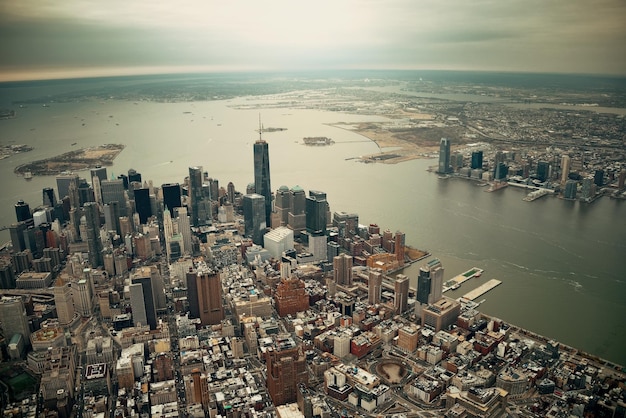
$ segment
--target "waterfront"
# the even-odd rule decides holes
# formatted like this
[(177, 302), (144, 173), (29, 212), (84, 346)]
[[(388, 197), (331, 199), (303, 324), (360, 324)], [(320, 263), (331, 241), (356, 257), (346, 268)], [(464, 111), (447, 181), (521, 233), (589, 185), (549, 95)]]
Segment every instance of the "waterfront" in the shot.
[[(261, 110), (264, 125), (281, 127), (287, 130), (263, 134), (270, 147), (272, 189), (284, 185), (326, 191), (332, 211), (358, 212), (361, 224), (376, 222), (384, 229), (401, 230), (407, 234), (407, 244), (428, 250), (444, 264), (447, 280), (475, 265), (485, 270), (481, 277), (472, 279), (472, 288), (497, 277), (503, 283), (486, 295), (481, 311), (621, 364), (626, 364), (626, 326), (622, 320), (626, 315), (626, 283), (621, 272), (626, 270), (624, 202), (605, 198), (586, 204), (547, 197), (531, 202), (523, 202), (527, 192), (510, 187), (490, 194), (468, 182), (452, 178), (442, 179), (426, 171), (432, 160), (414, 160), (395, 165), (365, 164), (349, 159), (379, 151), (376, 145), (355, 133), (329, 126), (330, 123), (381, 120), (380, 116), (363, 116), (313, 110), (274, 107)], [(234, 105), (273, 103), (263, 98), (242, 98), (221, 101), (172, 103), (136, 102), (112, 100), (54, 104), (48, 107), (30, 106), (21, 110), (16, 118), (1, 122), (0, 131), (2, 141), (28, 144), (36, 149), (0, 161), (0, 174), (5, 180), (1, 187), (0, 210), (1, 226), (14, 222), (13, 204), (21, 198), (34, 207), (41, 203), (41, 188), (56, 185), (53, 177), (36, 177), (28, 182), (12, 173), (15, 167), (26, 162), (54, 156), (70, 150), (75, 142), (81, 147), (122, 142), (126, 147), (107, 171), (116, 175), (133, 167), (156, 185), (173, 181), (182, 182), (189, 166), (200, 165), (224, 186), (231, 180), (241, 192), (252, 179), (252, 144), (257, 137), (259, 109), (233, 110)], [(305, 147), (300, 140), (309, 136), (327, 136), (336, 143), (327, 147)], [(414, 282), (420, 263), (405, 269)], [(447, 294), (457, 298), (469, 290), (463, 287)], [(2, 231), (2, 242), (8, 241), (8, 231)]]

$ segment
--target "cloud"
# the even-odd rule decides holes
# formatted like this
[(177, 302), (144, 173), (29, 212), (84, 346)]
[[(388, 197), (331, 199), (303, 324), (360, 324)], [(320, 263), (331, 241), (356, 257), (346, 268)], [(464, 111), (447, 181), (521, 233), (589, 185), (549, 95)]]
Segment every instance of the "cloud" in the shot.
[(0, 49), (3, 54), (0, 73), (20, 68), (34, 70), (44, 67), (87, 68), (93, 67), (184, 66), (208, 66), (286, 69), (338, 67), (490, 69), (501, 70), (591, 72), (626, 74), (626, 28), (626, 3), (621, 0), (556, 0), (549, 2), (537, 0), (476, 0), (469, 2), (461, 0), (319, 0), (315, 2), (297, 2), (286, 0), (216, 2), (211, 0), (187, 0), (182, 2), (110, 0), (106, 2), (95, 0), (40, 0), (20, 1), (0, 0)]

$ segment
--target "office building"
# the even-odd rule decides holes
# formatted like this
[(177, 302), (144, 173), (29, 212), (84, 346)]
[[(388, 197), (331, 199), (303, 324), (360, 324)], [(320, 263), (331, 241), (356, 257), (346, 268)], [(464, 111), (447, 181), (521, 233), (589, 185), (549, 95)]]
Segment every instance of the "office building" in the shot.
[(309, 296), (306, 291), (304, 281), (298, 278), (283, 278), (278, 285), (274, 297), (275, 305), (279, 316), (284, 317), (288, 315), (295, 315), (296, 313), (306, 311), (309, 307)]
[(219, 273), (202, 266), (195, 270), (188, 272), (186, 277), (187, 281), (187, 297), (189, 304), (190, 317), (200, 319), (203, 325), (215, 325), (220, 323), (225, 317), (223, 304), (221, 279)]
[(139, 214), (140, 224), (147, 224), (148, 218), (153, 215), (152, 211), (152, 207), (150, 199), (150, 188), (139, 188), (134, 190), (135, 211)]
[(450, 172), (450, 157), (451, 153), (450, 146), (450, 140), (447, 138), (442, 138), (440, 141), (439, 162), (438, 165), (438, 173), (445, 174)]
[(539, 161), (537, 164), (536, 172), (536, 176), (539, 181), (544, 182), (550, 178), (551, 174), (551, 170), (550, 163), (545, 161)]
[(109, 202), (111, 203), (104, 204), (103, 209), (105, 221), (105, 225), (106, 231), (115, 231), (115, 233), (121, 236), (120, 214), (120, 210), (119, 203), (116, 201)]
[(383, 275), (382, 270), (378, 269), (370, 269), (368, 273), (368, 302), (371, 306), (377, 304), (381, 302), (382, 286)]
[(333, 213), (333, 226), (338, 228), (340, 238), (350, 238), (357, 235), (357, 230), (359, 225), (359, 221), (358, 214), (354, 213), (338, 212)]
[(28, 226), (32, 226), (34, 221), (33, 220), (33, 216), (30, 209), (29, 204), (24, 202), (23, 200), (19, 200), (15, 205), (15, 209), (16, 217), (17, 222), (24, 222)]
[(345, 254), (333, 258), (333, 275), (334, 280), (337, 285), (352, 286), (352, 272), (353, 260), (352, 256)]
[(265, 198), (264, 204), (265, 208), (264, 212), (265, 216), (265, 225), (271, 226), (272, 200), (272, 194), (270, 176), (269, 148), (267, 143), (261, 137), (261, 129), (259, 132), (259, 140), (256, 141), (253, 146), (254, 170), (254, 177), (255, 193), (260, 195)]
[(166, 183), (168, 184), (163, 184), (161, 188), (163, 196), (163, 207), (169, 209), (172, 213), (174, 210), (174, 208), (178, 208), (182, 206), (181, 199), (181, 188), (179, 183)]
[(93, 312), (93, 297), (92, 288), (90, 283), (92, 279), (82, 279), (77, 282), (72, 284), (72, 292), (74, 304), (76, 311), (83, 317), (90, 317)]
[(89, 202), (84, 205), (84, 210), (86, 225), (87, 242), (89, 251), (89, 261), (92, 268), (96, 268), (99, 266), (103, 265), (103, 260), (102, 255), (103, 245), (100, 236), (100, 215), (98, 205), (94, 202)]
[(118, 203), (119, 216), (127, 216), (127, 206), (126, 189), (124, 185), (123, 179), (114, 179), (110, 180), (100, 180), (100, 187), (102, 198), (102, 204), (111, 204), (113, 201)]
[(407, 309), (408, 303), (409, 281), (408, 276), (402, 274), (398, 274), (394, 282), (394, 306), (396, 310), (396, 313), (400, 314), (404, 313)]
[(460, 313), (461, 306), (460, 302), (443, 296), (442, 298), (424, 308), (421, 313), (422, 326), (427, 326), (433, 328), (435, 332), (448, 329), (451, 325), (455, 324)]
[(273, 229), (279, 226), (284, 226), (288, 225), (289, 215), (291, 208), (290, 190), (287, 186), (283, 185), (276, 192), (275, 196), (274, 209), (276, 213), (277, 225), (272, 225)]
[(14, 252), (20, 252), (26, 249), (26, 245), (25, 241), (24, 234), (27, 228), (27, 225), (24, 221), (13, 224), (9, 227), (10, 236), (13, 249)]
[(306, 229), (309, 234), (314, 235), (321, 235), (325, 234), (330, 214), (329, 205), (326, 198), (326, 193), (315, 191), (309, 191), (309, 197), (306, 198)]
[(265, 197), (256, 193), (243, 196), (243, 207), (245, 230), (245, 236), (252, 239), (255, 244), (259, 245), (263, 245), (263, 237), (266, 231), (266, 212)]
[(570, 171), (571, 167), (571, 159), (569, 155), (563, 155), (561, 159), (561, 184), (564, 185), (565, 183), (569, 178)]
[(142, 182), (142, 178), (141, 173), (137, 172), (136, 170), (132, 168), (128, 170), (128, 175), (127, 180), (129, 185), (134, 182), (140, 183)]
[(399, 267), (403, 267), (405, 263), (405, 240), (406, 238), (404, 233), (400, 231), (396, 231), (394, 238), (394, 253), (398, 262)]
[(210, 224), (210, 217), (211, 213), (210, 208), (210, 201), (205, 195), (205, 191), (203, 186), (204, 182), (204, 174), (202, 166), (195, 166), (193, 167), (189, 167), (189, 210), (190, 221), (192, 226), (198, 226)]
[(75, 313), (74, 305), (70, 283), (60, 278), (56, 282), (54, 288), (53, 286), (54, 301), (59, 322), (63, 326), (70, 324), (73, 320)]
[(483, 163), (483, 152), (484, 151), (481, 150), (477, 151), (473, 151), (471, 155), (471, 169), (482, 169)]
[(4, 337), (8, 342), (15, 334), (19, 334), (23, 337), (25, 344), (29, 344), (30, 338), (30, 329), (27, 315), (24, 303), (21, 296), (3, 296), (0, 300), (0, 322), (2, 326)]
[(292, 403), (297, 402), (298, 384), (308, 384), (308, 371), (306, 365), (306, 357), (301, 346), (297, 345), (290, 335), (276, 335), (271, 346), (267, 350), (265, 354), (267, 369), (266, 386), (275, 406), (283, 405), (287, 403)]
[(292, 250), (294, 249), (294, 237), (293, 230), (283, 226), (280, 226), (266, 233), (263, 238), (264, 248), (269, 251), (273, 258), (280, 259), (285, 251)]
[(107, 180), (107, 171), (106, 167), (97, 166), (94, 168), (90, 169), (90, 176), (93, 182), (93, 178), (96, 177), (100, 180), (99, 181)]
[(133, 317), (133, 322), (135, 326), (143, 326), (148, 325), (152, 331), (157, 327), (157, 318), (155, 292), (150, 274), (144, 274), (144, 271), (140, 271), (131, 278), (130, 295), (131, 306)]
[(44, 206), (54, 208), (56, 204), (56, 198), (54, 189), (50, 187), (47, 187), (42, 189), (42, 202)]
[(290, 189), (290, 201), (289, 205), (290, 209), (288, 213), (288, 226), (295, 231), (299, 232), (306, 229), (306, 196), (305, 192), (301, 187), (296, 185)]
[(66, 196), (70, 196), (70, 185), (73, 183), (78, 185), (78, 180), (79, 178), (77, 174), (71, 173), (62, 173), (56, 176), (56, 180), (58, 195), (59, 199), (62, 199)]
[(574, 199), (576, 198), (577, 188), (577, 181), (573, 180), (567, 180), (565, 184), (564, 192), (563, 193), (563, 197), (567, 199)]
[(604, 170), (599, 169), (594, 171), (594, 184), (598, 187), (602, 187), (604, 184)]

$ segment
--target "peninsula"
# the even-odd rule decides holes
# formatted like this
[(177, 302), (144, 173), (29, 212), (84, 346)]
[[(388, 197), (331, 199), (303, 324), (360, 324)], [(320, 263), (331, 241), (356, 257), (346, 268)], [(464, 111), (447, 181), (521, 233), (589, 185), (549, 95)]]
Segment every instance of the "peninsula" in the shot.
[(69, 152), (50, 158), (35, 161), (16, 167), (14, 171), (17, 174), (23, 175), (29, 171), (33, 175), (55, 175), (65, 171), (81, 171), (97, 165), (104, 166), (110, 166), (119, 153), (124, 149), (124, 145), (120, 144), (106, 144), (98, 146), (83, 148)]

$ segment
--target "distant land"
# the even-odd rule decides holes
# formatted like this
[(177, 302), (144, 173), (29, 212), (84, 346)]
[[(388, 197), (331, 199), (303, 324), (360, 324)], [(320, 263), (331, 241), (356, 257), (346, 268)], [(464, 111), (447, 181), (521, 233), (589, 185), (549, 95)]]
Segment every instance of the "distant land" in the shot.
[(22, 175), (29, 172), (33, 175), (55, 175), (65, 171), (80, 171), (92, 168), (98, 165), (103, 166), (111, 166), (114, 160), (124, 148), (125, 146), (121, 144), (105, 144), (100, 146), (84, 148), (69, 152), (50, 158), (35, 161), (16, 167), (14, 173)]

